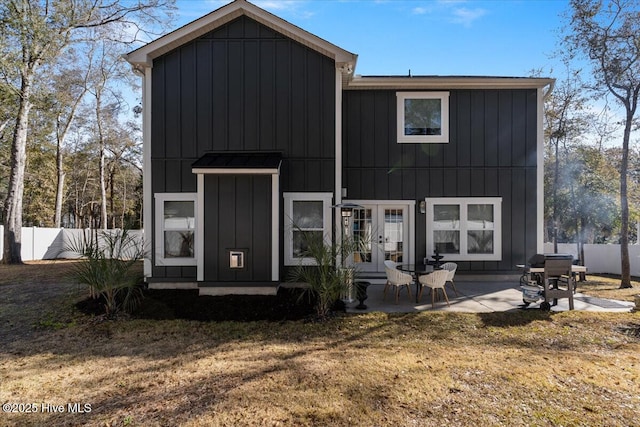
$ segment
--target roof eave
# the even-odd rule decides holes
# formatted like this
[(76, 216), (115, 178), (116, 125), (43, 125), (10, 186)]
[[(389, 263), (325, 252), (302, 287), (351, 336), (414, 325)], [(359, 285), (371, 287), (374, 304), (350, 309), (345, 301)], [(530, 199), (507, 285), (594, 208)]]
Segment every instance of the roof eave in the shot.
[(513, 89), (542, 88), (551, 85), (556, 81), (552, 78), (503, 77), (474, 77), (456, 76), (396, 77), (369, 77), (355, 76), (349, 80), (345, 89), (357, 90), (362, 89), (474, 89), (502, 89), (515, 88)]

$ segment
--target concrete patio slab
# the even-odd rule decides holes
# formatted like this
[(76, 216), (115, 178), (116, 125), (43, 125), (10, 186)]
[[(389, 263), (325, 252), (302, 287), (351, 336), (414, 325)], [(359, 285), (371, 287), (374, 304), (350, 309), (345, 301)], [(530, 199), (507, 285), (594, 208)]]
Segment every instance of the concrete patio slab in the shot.
[[(446, 289), (450, 302), (449, 307), (442, 297), (432, 309), (430, 294), (424, 291), (420, 302), (416, 303), (415, 286), (411, 286), (411, 297), (409, 297), (405, 289), (401, 290), (399, 301), (396, 305), (393, 289), (389, 290), (385, 299), (383, 299), (384, 284), (371, 284), (367, 291), (368, 298), (364, 303), (368, 308), (364, 310), (357, 309), (358, 301), (347, 304), (347, 311), (352, 313), (381, 312), (391, 313), (396, 312), (401, 313), (427, 311), (458, 312), (478, 313), (485, 312), (498, 312), (523, 309), (522, 293), (518, 282), (510, 281), (456, 281), (457, 297), (448, 284)], [(577, 292), (574, 296), (574, 309), (584, 311), (619, 312), (630, 312), (636, 305), (631, 302), (606, 300), (590, 297)], [(551, 311), (569, 311), (568, 299), (559, 299), (557, 305), (551, 307)], [(526, 309), (539, 309), (539, 303), (529, 305)]]

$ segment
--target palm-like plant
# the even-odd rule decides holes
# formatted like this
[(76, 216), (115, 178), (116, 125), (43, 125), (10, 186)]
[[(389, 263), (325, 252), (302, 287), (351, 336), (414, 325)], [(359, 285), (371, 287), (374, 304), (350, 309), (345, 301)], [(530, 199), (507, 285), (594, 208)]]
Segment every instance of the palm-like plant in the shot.
[(139, 285), (140, 278), (132, 274), (131, 270), (134, 265), (144, 258), (144, 246), (126, 230), (118, 230), (114, 231), (103, 231), (91, 233), (73, 241), (68, 250), (79, 254), (83, 259), (74, 267), (74, 277), (80, 282), (89, 286), (90, 296), (95, 299), (104, 297), (105, 313), (107, 317), (112, 317), (122, 310), (130, 312), (136, 308), (142, 298), (142, 289)]
[(349, 257), (358, 247), (357, 241), (351, 238), (345, 240), (340, 244), (335, 243), (331, 244), (326, 242), (322, 236), (316, 233), (310, 233), (302, 232), (306, 248), (305, 257), (311, 258), (315, 261), (315, 265), (298, 265), (291, 270), (289, 280), (293, 282), (302, 282), (308, 285), (304, 292), (310, 297), (315, 297), (315, 314), (320, 319), (326, 318), (335, 302), (349, 291), (355, 275), (355, 268), (340, 266), (340, 261)]

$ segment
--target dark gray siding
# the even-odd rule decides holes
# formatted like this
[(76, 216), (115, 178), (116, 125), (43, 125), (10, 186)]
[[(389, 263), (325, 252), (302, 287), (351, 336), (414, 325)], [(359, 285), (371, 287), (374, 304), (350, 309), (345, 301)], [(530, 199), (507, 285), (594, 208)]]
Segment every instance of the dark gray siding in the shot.
[[(460, 271), (512, 271), (516, 263), (522, 263), (536, 251), (536, 162), (537, 90), (450, 90), (450, 140), (448, 144), (396, 144), (396, 91), (388, 90), (345, 91), (343, 102), (344, 185), (350, 199), (404, 199), (420, 201), (427, 197), (503, 197), (502, 247), (503, 259), (498, 262), (459, 262)], [(425, 214), (416, 213), (416, 260), (425, 257)]]
[[(155, 60), (152, 71), (151, 159), (153, 192), (196, 192), (196, 176), (191, 173), (191, 164), (207, 151), (281, 151), (283, 155), (280, 183), (281, 191), (334, 191), (335, 125), (335, 65), (334, 61), (248, 18), (243, 16)], [(154, 267), (153, 276), (195, 277), (195, 269)]]
[[(271, 175), (205, 175), (206, 192), (204, 225), (207, 232), (204, 257), (205, 262), (204, 281), (215, 282), (251, 281), (267, 282), (271, 281)], [(243, 269), (230, 269), (229, 264), (229, 250), (240, 250), (246, 253), (245, 265)]]

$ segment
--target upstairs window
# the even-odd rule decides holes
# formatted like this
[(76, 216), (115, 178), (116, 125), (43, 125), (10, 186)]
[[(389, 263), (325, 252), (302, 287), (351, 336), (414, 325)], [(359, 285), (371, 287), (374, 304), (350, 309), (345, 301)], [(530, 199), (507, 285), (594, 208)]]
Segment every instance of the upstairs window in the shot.
[(397, 143), (449, 143), (449, 92), (397, 92)]

